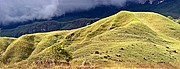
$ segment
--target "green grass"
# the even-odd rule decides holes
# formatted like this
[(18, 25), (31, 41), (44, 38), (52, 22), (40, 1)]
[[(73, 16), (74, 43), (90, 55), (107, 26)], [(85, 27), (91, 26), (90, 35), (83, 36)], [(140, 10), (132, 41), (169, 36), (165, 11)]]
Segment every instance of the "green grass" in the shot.
[(15, 40), (17, 39), (15, 38), (8, 38), (0, 37), (0, 54), (1, 56), (3, 52), (4, 54), (4, 52), (9, 45)]
[[(40, 59), (52, 58), (53, 53), (51, 51), (53, 46), (59, 45), (63, 45), (67, 50), (73, 52), (73, 59), (72, 63), (79, 62), (86, 60), (90, 61), (98, 65), (103, 65), (106, 63), (122, 63), (129, 64), (127, 63), (136, 64), (155, 64), (159, 65), (163, 64), (168, 65), (174, 67), (178, 67), (178, 63), (180, 63), (180, 46), (179, 48), (180, 42), (180, 25), (165, 17), (159, 14), (151, 12), (134, 12), (123, 11), (106, 18), (102, 19), (98, 21), (93, 24), (77, 29), (71, 30), (58, 31), (43, 33), (31, 34), (22, 36), (18, 38), (8, 46), (6, 50), (2, 56), (3, 62), (8, 63), (12, 63), (21, 62), (22, 60), (29, 61), (34, 61)], [(101, 53), (99, 54), (94, 54), (95, 50)], [(120, 53), (120, 56), (115, 56)], [(110, 57), (103, 58), (107, 56)]]
[[(2, 57), (2, 54), (5, 52), (7, 47), (9, 46), (12, 42), (16, 40), (16, 38), (5, 38), (5, 37), (0, 37), (0, 57)], [(0, 60), (0, 66), (2, 65), (2, 60)], [(0, 59), (1, 59), (1, 58)]]

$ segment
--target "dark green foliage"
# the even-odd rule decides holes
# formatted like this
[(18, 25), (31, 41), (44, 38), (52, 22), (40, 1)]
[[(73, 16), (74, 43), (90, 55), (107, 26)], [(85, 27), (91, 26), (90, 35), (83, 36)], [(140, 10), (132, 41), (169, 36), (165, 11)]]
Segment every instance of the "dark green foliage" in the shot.
[(57, 60), (62, 59), (67, 61), (68, 62), (72, 60), (73, 58), (72, 57), (72, 53), (68, 51), (64, 48), (63, 47), (62, 45), (56, 45), (55, 47), (54, 45), (52, 49), (53, 55)]

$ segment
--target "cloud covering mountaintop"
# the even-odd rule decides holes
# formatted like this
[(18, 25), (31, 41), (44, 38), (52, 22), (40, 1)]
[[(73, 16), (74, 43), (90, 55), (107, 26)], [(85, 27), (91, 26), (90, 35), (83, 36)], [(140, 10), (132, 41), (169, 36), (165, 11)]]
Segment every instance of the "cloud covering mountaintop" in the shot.
[(6, 24), (12, 23), (15, 22), (21, 22), (29, 20), (40, 19), (50, 19), (55, 16), (60, 16), (68, 12), (71, 12), (77, 10), (87, 10), (91, 8), (93, 8), (100, 5), (109, 5), (122, 6), (128, 1), (138, 1), (136, 0), (0, 0), (0, 23), (5, 25)]

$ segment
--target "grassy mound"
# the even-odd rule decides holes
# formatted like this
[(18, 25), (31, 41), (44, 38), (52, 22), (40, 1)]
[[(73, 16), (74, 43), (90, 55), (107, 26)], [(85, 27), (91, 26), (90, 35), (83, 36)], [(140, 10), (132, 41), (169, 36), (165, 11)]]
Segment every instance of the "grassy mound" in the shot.
[(178, 63), (180, 63), (180, 46), (179, 48), (180, 42), (180, 25), (163, 16), (156, 13), (148, 12), (133, 12), (123, 11), (116, 14), (106, 18), (100, 20), (91, 25), (86, 26), (78, 29), (71, 30), (57, 31), (46, 33), (42, 33), (26, 35), (22, 36), (9, 45), (4, 53), (3, 52), (2, 58), (4, 62), (8, 63), (21, 62), (23, 59), (28, 61), (48, 58), (52, 58), (53, 52), (52, 54), (53, 47), (59, 45), (65, 47), (69, 51), (73, 52), (73, 62), (81, 62), (85, 60), (88, 60), (97, 64), (113, 63), (117, 62), (118, 63), (144, 64), (163, 64), (175, 67), (178, 67)]

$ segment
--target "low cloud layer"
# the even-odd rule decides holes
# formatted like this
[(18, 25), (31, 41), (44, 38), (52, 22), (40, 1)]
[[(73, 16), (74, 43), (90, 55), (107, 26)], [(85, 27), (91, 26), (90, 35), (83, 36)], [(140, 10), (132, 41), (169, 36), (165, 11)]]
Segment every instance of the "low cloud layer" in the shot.
[[(128, 1), (134, 1), (132, 0), (0, 0), (0, 23), (5, 24), (3, 25), (15, 22), (21, 22), (29, 20), (40, 19), (50, 19), (55, 16), (61, 16), (63, 14), (77, 10), (87, 10), (91, 8), (93, 8), (99, 5), (109, 5), (122, 6)], [(135, 1), (137, 0), (133, 0)]]

